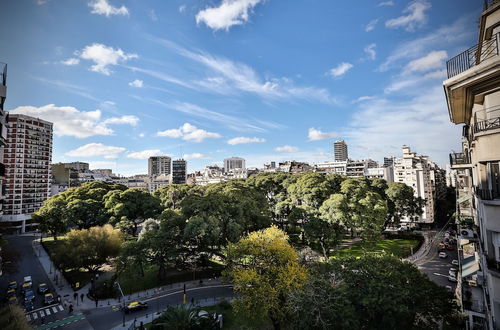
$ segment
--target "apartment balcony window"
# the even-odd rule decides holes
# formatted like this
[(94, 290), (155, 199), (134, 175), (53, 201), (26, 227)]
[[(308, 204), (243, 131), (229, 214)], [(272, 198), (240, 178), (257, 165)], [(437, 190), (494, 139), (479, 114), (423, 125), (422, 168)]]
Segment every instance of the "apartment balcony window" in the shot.
[(500, 105), (493, 107), (489, 108), (475, 114), (474, 117), (475, 117), (473, 127), (473, 132), (474, 134), (500, 128)]
[(450, 164), (451, 166), (458, 165), (467, 165), (471, 163), (470, 158), (468, 153), (462, 153), (451, 153), (449, 156), (450, 160)]
[(480, 187), (476, 187), (476, 193), (481, 199), (486, 200), (500, 199), (500, 162), (488, 162), (485, 167), (486, 169), (486, 180), (481, 183)]
[(495, 34), (489, 39), (485, 40), (480, 44), (478, 44), (470, 48), (458, 55), (447, 61), (446, 65), (447, 67), (448, 78), (455, 76), (479, 64), (484, 61), (489, 59), (499, 54), (499, 34)]

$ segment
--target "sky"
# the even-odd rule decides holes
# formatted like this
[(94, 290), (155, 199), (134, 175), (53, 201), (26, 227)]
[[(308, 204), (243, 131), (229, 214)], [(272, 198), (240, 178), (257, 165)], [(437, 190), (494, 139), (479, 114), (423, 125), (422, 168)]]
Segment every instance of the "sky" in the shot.
[(8, 89), (5, 109), (54, 122), (53, 162), (87, 161), (94, 168), (110, 168), (123, 175), (147, 173), (147, 157), (158, 155), (187, 159), (189, 173), (232, 156), (245, 157), (248, 166), (262, 167), (265, 162), (289, 160), (319, 162), (333, 160), (333, 141), (343, 138), (348, 145), (350, 158), (382, 160), (384, 156), (400, 156), (403, 144), (445, 166), (450, 152), (460, 150), (460, 127), (450, 123), (442, 83), (446, 78), (446, 61), (477, 43), (477, 23), (482, 7), (481, 0), (372, 0), (357, 1), (325, 0), (1, 0), (0, 23), (0, 62), (8, 63)]

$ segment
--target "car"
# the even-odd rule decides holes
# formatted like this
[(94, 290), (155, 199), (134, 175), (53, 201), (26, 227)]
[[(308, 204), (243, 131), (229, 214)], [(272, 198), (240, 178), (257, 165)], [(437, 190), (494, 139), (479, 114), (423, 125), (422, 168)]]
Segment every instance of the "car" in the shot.
[(31, 286), (32, 284), (32, 277), (30, 276), (25, 276), (24, 279), (24, 283), (30, 283)]
[(449, 271), (449, 276), (451, 276), (456, 277), (457, 273), (456, 271), (450, 270)]
[(440, 252), (439, 254), (439, 258), (447, 258), (448, 255), (444, 252)]
[(18, 286), (17, 281), (11, 281), (10, 283), (9, 281), (8, 289), (11, 289), (16, 290)]
[(13, 289), (7, 289), (6, 296), (5, 298), (8, 302), (11, 297), (16, 297), (16, 291)]
[(46, 305), (50, 305), (54, 303), (55, 302), (54, 295), (52, 293), (48, 293), (44, 295), (44, 304)]
[(21, 287), (23, 293), (24, 292), (32, 290), (32, 283), (30, 282), (24, 282)]
[(452, 287), (448, 285), (444, 287), (446, 288), (446, 289), (451, 292), (452, 291), (453, 291)]
[(455, 259), (451, 261), (452, 265), (457, 265), (458, 267), (459, 263), (457, 259)]
[(24, 307), (25, 311), (31, 311), (35, 308), (34, 307), (33, 301), (29, 300), (28, 300), (24, 302)]
[(446, 250), (450, 250), (451, 251), (455, 249), (453, 246), (448, 244), (447, 246), (446, 244)]
[(457, 278), (454, 276), (448, 276), (448, 281), (453, 282), (457, 282)]
[(40, 283), (38, 287), (38, 291), (40, 294), (44, 294), (44, 293), (48, 292), (49, 289), (46, 283)]
[(124, 309), (125, 313), (129, 313), (135, 311), (142, 310), (147, 308), (147, 303), (138, 301), (131, 301)]
[(12, 296), (8, 298), (8, 303), (11, 304), (17, 304), (18, 301), (16, 296)]
[(24, 298), (25, 302), (27, 300), (33, 300), (35, 299), (35, 295), (33, 291), (31, 290), (29, 290), (24, 293)]

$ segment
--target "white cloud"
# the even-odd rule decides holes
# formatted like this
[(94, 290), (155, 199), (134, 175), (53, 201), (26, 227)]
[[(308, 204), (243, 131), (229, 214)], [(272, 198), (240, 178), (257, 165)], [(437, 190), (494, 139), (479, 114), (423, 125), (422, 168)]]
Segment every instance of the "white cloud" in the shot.
[(38, 5), (42, 5), (48, 2), (48, 0), (36, 0), (36, 2)]
[(234, 25), (241, 25), (247, 22), (249, 18), (249, 12), (259, 3), (263, 0), (222, 0), (221, 4), (217, 7), (212, 7), (204, 9), (197, 13), (196, 18), (197, 24), (201, 23), (205, 23), (206, 25), (214, 30), (227, 30)]
[(184, 13), (187, 7), (185, 6), (187, 5), (180, 5), (178, 9), (180, 13)]
[(127, 158), (138, 159), (147, 159), (150, 157), (162, 155), (162, 153), (159, 149), (155, 149), (153, 150), (145, 150), (131, 153), (126, 156)]
[(331, 69), (328, 73), (333, 77), (339, 77), (343, 75), (349, 71), (353, 66), (351, 63), (346, 62), (342, 62), (336, 67)]
[(379, 19), (374, 19), (368, 23), (365, 27), (365, 31), (368, 32), (369, 32), (375, 29), (376, 26), (379, 21)]
[(280, 152), (287, 152), (291, 153), (293, 152), (297, 152), (300, 150), (296, 147), (288, 145), (285, 145), (280, 147), (275, 148), (275, 151)]
[(394, 2), (392, 1), (384, 1), (382, 2), (381, 2), (377, 5), (380, 6), (394, 6)]
[(388, 94), (399, 91), (406, 90), (408, 94), (413, 94), (412, 91), (414, 91), (423, 84), (428, 84), (430, 80), (442, 80), (446, 79), (446, 69), (428, 72), (424, 75), (408, 74), (407, 72), (397, 75), (392, 78), (392, 82), (384, 89), (384, 93)]
[(376, 98), (373, 96), (362, 96), (358, 98), (351, 103), (357, 103), (362, 102)]
[(151, 9), (149, 12), (149, 16), (151, 20), (155, 22), (158, 21), (158, 18), (154, 9)]
[(425, 11), (431, 8), (431, 4), (426, 0), (417, 0), (410, 3), (403, 11), (403, 13), (407, 13), (407, 15), (403, 15), (399, 17), (385, 21), (385, 26), (389, 28), (398, 28), (402, 27), (409, 31), (413, 31), (418, 28), (424, 25), (427, 21), (427, 17)]
[(106, 159), (113, 159), (118, 157), (120, 153), (124, 152), (126, 149), (122, 147), (108, 146), (101, 143), (90, 143), (70, 151), (66, 153), (67, 156), (76, 157), (91, 157), (102, 156)]
[(22, 114), (43, 119), (54, 123), (54, 133), (58, 136), (70, 136), (78, 138), (85, 138), (97, 135), (111, 135), (115, 132), (106, 125), (110, 124), (126, 124), (135, 125), (138, 119), (134, 116), (111, 117), (105, 120), (100, 119), (102, 114), (100, 110), (88, 111), (81, 111), (74, 107), (68, 106), (59, 107), (52, 104), (40, 107), (28, 106), (20, 106), (8, 112), (15, 114)]
[(124, 53), (120, 48), (116, 49), (99, 43), (95, 43), (87, 46), (80, 52), (78, 52), (81, 58), (84, 59), (93, 61), (95, 64), (91, 66), (90, 70), (96, 72), (107, 75), (110, 75), (112, 71), (109, 68), (109, 66), (118, 65), (119, 63), (129, 61), (127, 60), (139, 57), (135, 54), (128, 54)]
[(206, 131), (202, 129), (200, 129), (193, 125), (188, 123), (184, 123), (180, 128), (176, 129), (171, 129), (157, 132), (157, 136), (175, 138), (181, 138), (186, 141), (198, 142), (202, 142), (204, 140), (208, 138), (220, 138), (221, 136), (220, 134)]
[(412, 61), (406, 66), (405, 70), (410, 72), (417, 71), (423, 72), (428, 71), (434, 69), (443, 68), (445, 60), (448, 59), (448, 55), (446, 51), (443, 50), (439, 51), (432, 51), (425, 56)]
[(84, 87), (57, 80), (50, 80), (45, 78), (37, 77), (33, 77), (33, 79), (34, 79), (41, 82), (45, 84), (49, 84), (60, 88), (67, 92), (69, 92), (86, 98), (97, 102), (101, 102), (103, 100), (98, 99), (91, 91)]
[(141, 80), (135, 79), (137, 80), (135, 80), (131, 82), (129, 82), (129, 86), (133, 87), (142, 88), (143, 86), (143, 81)]
[(368, 59), (373, 60), (377, 59), (376, 58), (376, 52), (375, 47), (376, 49), (376, 45), (377, 44), (373, 43), (364, 48), (364, 51), (367, 55)]
[(145, 133), (139, 133), (138, 137), (139, 136), (141, 138), (145, 137)]
[(228, 144), (233, 145), (241, 144), (258, 143), (262, 143), (266, 141), (264, 138), (250, 137), (235, 137), (237, 138), (233, 138), (227, 141)]
[(89, 7), (93, 8), (92, 9), (91, 13), (100, 15), (104, 15), (108, 17), (112, 15), (122, 15), (126, 16), (130, 15), (128, 9), (124, 6), (119, 7), (115, 7), (110, 4), (109, 5), (109, 0), (96, 0), (88, 3)]
[(136, 126), (139, 120), (139, 118), (133, 115), (126, 115), (119, 117), (115, 117), (109, 118), (103, 121), (104, 125), (111, 124), (127, 124), (131, 126)]
[(192, 159), (210, 159), (203, 154), (201, 153), (192, 153), (190, 154), (184, 154), (182, 158), (187, 160)]
[(313, 128), (309, 128), (308, 133), (308, 137), (309, 141), (315, 141), (320, 140), (333, 138), (338, 136), (339, 135), (335, 132), (322, 132), (321, 130)]
[(80, 61), (78, 58), (67, 58), (69, 59), (59, 62), (62, 64), (67, 66), (71, 66), (78, 65)]

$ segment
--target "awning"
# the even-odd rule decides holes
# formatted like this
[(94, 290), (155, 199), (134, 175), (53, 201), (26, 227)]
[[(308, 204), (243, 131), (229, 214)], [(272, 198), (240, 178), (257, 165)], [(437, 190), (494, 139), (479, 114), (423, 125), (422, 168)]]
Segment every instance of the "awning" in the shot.
[(460, 238), (459, 241), (460, 241), (460, 245), (462, 246), (468, 244), (469, 244), (470, 241), (467, 239)]
[(479, 265), (477, 253), (474, 255), (466, 258), (462, 260), (461, 264), (462, 266), (461, 270), (461, 274), (462, 278), (464, 278), (472, 275), (476, 273), (479, 269)]

